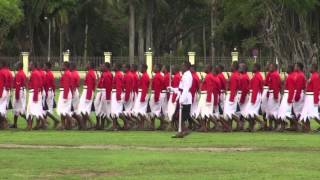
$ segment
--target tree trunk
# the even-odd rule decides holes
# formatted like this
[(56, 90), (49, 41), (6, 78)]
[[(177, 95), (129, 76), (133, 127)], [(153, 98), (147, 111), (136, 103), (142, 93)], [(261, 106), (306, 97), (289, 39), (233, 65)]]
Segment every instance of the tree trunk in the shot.
[(154, 0), (147, 0), (147, 6), (146, 23), (146, 51), (150, 50), (148, 49), (151, 48), (152, 50), (153, 46), (153, 18), (154, 4)]
[(84, 55), (83, 53), (84, 58), (84, 62), (87, 62), (87, 53), (88, 39), (88, 21), (86, 16), (85, 32), (84, 48)]
[(60, 25), (59, 32), (59, 46), (60, 58), (60, 62), (63, 62), (63, 27), (64, 26)]
[(205, 23), (203, 23), (203, 30), (202, 34), (203, 46), (203, 50), (204, 64), (206, 64), (206, 30), (205, 32), (206, 28)]
[(145, 15), (141, 14), (139, 19), (138, 30), (138, 50), (139, 64), (144, 63), (144, 37), (143, 28), (144, 16)]
[(216, 4), (216, 0), (212, 0), (211, 14), (211, 60), (212, 64), (214, 62), (215, 52), (214, 41), (215, 35), (216, 19), (214, 16), (215, 16), (215, 12), (216, 8), (215, 6)]
[(135, 41), (135, 11), (134, 7), (133, 0), (129, 0), (129, 63), (132, 64), (134, 63)]

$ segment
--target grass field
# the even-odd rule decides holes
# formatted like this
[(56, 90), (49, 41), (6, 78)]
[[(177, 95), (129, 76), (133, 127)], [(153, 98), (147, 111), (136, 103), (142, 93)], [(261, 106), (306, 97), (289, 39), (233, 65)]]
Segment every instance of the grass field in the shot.
[[(245, 133), (241, 132), (233, 133), (193, 133), (183, 139), (172, 139), (173, 132), (131, 131), (112, 132), (108, 131), (58, 131), (50, 129), (45, 131), (34, 131), (28, 132), (23, 130), (26, 124), (20, 118), (18, 130), (0, 130), (0, 179), (149, 179), (254, 179), (320, 179), (320, 133), (283, 133), (267, 132)], [(12, 120), (12, 116), (9, 112), (9, 119)], [(314, 128), (318, 127), (314, 124)]]

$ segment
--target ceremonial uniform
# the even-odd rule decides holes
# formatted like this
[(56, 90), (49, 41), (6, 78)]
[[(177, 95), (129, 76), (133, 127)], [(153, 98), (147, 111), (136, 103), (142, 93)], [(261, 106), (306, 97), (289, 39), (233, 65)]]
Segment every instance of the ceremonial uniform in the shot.
[(2, 116), (6, 116), (7, 108), (8, 92), (6, 89), (5, 85), (6, 83), (6, 76), (4, 70), (2, 69), (4, 68), (0, 69), (0, 113)]
[(246, 106), (244, 107), (243, 116), (247, 118), (252, 117), (252, 118), (259, 115), (259, 111), (261, 103), (262, 98), (263, 84), (263, 80), (262, 76), (260, 72), (255, 72), (253, 75), (252, 79), (250, 81), (250, 86), (249, 84), (250, 89), (249, 94), (249, 100)]
[(17, 72), (14, 79), (14, 97), (12, 103), (13, 101), (13, 111), (14, 115), (18, 116), (19, 115), (26, 114), (26, 84), (27, 78), (23, 70), (21, 69), (17, 71)]
[(45, 106), (46, 102), (46, 96), (45, 87), (46, 77), (46, 73), (43, 69), (39, 69), (39, 71), (41, 78), (41, 83), (42, 81), (41, 88), (41, 97), (43, 112), (42, 110), (43, 114), (43, 117), (46, 113), (46, 108), (45, 110), (46, 104)]
[(138, 94), (139, 84), (139, 75), (137, 71), (132, 71), (131, 74), (132, 74), (133, 82), (133, 88), (134, 96), (134, 100), (135, 102), (135, 98)]
[(163, 80), (164, 85), (163, 90), (161, 93), (165, 93), (165, 97), (162, 103), (162, 112), (165, 117), (168, 117), (168, 105), (169, 95), (170, 95), (168, 91), (167, 90), (170, 85), (170, 78), (171, 74), (168, 72), (163, 75), (164, 77), (164, 82)]
[(111, 105), (112, 110), (111, 112), (111, 116), (114, 118), (119, 117), (123, 110), (123, 104), (122, 91), (123, 75), (121, 71), (116, 71), (112, 83), (112, 88)]
[(192, 101), (192, 95), (190, 91), (191, 87), (192, 87), (193, 77), (190, 71), (189, 70), (185, 72), (184, 72), (181, 79), (179, 86), (179, 89), (181, 93), (181, 95), (179, 99), (179, 102), (182, 107), (182, 113), (181, 117), (182, 121), (190, 121), (191, 117), (190, 118), (190, 113)]
[(79, 88), (80, 86), (80, 78), (79, 74), (77, 70), (73, 70), (71, 73), (71, 84), (72, 100), (71, 104), (73, 112), (74, 113), (78, 113), (80, 98)]
[(270, 80), (270, 74), (272, 73), (268, 72), (265, 77), (263, 89), (262, 93), (261, 104), (261, 110), (262, 114), (266, 114), (267, 110), (268, 111), (267, 107), (268, 109), (268, 95)]
[(97, 87), (97, 91), (94, 101), (95, 112), (96, 116), (100, 117), (101, 115), (101, 103), (102, 95), (105, 94), (105, 89), (103, 87), (103, 82), (104, 80), (102, 74), (98, 81)]
[(168, 103), (168, 113), (169, 121), (172, 121), (174, 113), (176, 112), (177, 105), (177, 101), (178, 103), (180, 93), (178, 91), (179, 84), (181, 79), (181, 75), (180, 72), (177, 72), (173, 77), (172, 79), (170, 91), (170, 95)]
[(301, 115), (300, 120), (304, 122), (313, 118), (320, 119), (319, 114), (318, 108), (319, 104), (319, 99), (320, 81), (318, 72), (313, 72), (308, 82), (306, 90), (306, 94), (304, 104)]
[(148, 91), (150, 83), (150, 79), (148, 73), (146, 72), (144, 72), (139, 80), (137, 84), (138, 84), (138, 93), (136, 98), (135, 99), (135, 103), (132, 111), (135, 116), (140, 115), (138, 114), (145, 116), (147, 112), (148, 100), (149, 100), (148, 95)]
[(11, 91), (13, 83), (13, 76), (10, 70), (8, 70), (10, 69), (6, 67), (4, 68), (3, 69), (3, 70), (5, 74), (6, 77), (4, 78), (6, 78), (5, 83), (6, 81), (5, 85), (5, 89), (6, 89), (8, 93), (7, 100), (7, 108), (8, 108), (10, 100)]
[(151, 116), (153, 116), (160, 117), (161, 113), (162, 105), (164, 101), (167, 97), (166, 96), (166, 91), (164, 88), (164, 79), (163, 74), (162, 76), (160, 72), (156, 72), (154, 76), (152, 81), (151, 88), (152, 92), (151, 93), (150, 101), (149, 101), (151, 112)]
[(58, 115), (64, 115), (62, 116), (70, 115), (71, 117), (72, 113), (71, 111), (72, 101), (72, 80), (73, 82), (72, 76), (70, 70), (66, 69), (60, 79), (60, 89), (59, 98), (57, 106), (57, 111)]
[(47, 70), (45, 77), (44, 89), (45, 91), (46, 103), (48, 107), (48, 112), (51, 113), (53, 112), (54, 101), (55, 91), (56, 88), (54, 76), (52, 72), (53, 71)]
[(29, 96), (27, 110), (27, 118), (32, 117), (40, 118), (43, 117), (44, 113), (42, 103), (42, 85), (43, 85), (41, 73), (36, 69), (34, 69), (31, 73), (30, 78), (28, 84), (29, 92)]
[(130, 115), (133, 107), (134, 105), (134, 95), (135, 95), (134, 91), (134, 87), (133, 76), (131, 72), (132, 71), (127, 71), (124, 76), (123, 81), (124, 99), (124, 114), (126, 115)]
[(104, 89), (102, 92), (100, 107), (101, 116), (110, 118), (111, 113), (112, 109), (111, 108), (111, 100), (112, 86), (113, 76), (111, 72), (110, 71), (106, 71), (102, 73), (103, 81), (103, 83), (102, 88)]
[(268, 118), (273, 117), (277, 118), (278, 116), (278, 112), (280, 105), (280, 98), (281, 80), (278, 71), (273, 71), (272, 73), (271, 71), (269, 82), (268, 98), (267, 106), (267, 110), (266, 114)]
[(223, 73), (222, 72), (218, 74), (217, 77), (219, 78), (220, 84), (220, 91), (219, 100), (219, 104), (221, 111), (222, 112), (224, 108), (225, 98), (226, 89), (227, 83), (226, 79)]
[(192, 97), (191, 114), (192, 117), (196, 116), (196, 114), (198, 107), (198, 93), (200, 86), (200, 79), (196, 71), (190, 71), (192, 75), (192, 85), (190, 89), (190, 90)]
[(246, 112), (246, 107), (249, 102), (249, 93), (250, 83), (250, 79), (247, 73), (247, 72), (243, 73), (240, 73), (240, 89), (239, 89), (241, 93), (239, 103), (240, 110), (240, 114), (243, 116), (245, 116)]
[(239, 71), (234, 71), (231, 76), (229, 82), (229, 91), (227, 91), (226, 99), (225, 102), (224, 106), (224, 110), (223, 114), (225, 119), (232, 119), (232, 115), (236, 115), (235, 114), (237, 110), (237, 104), (239, 100), (239, 95), (238, 91), (240, 86), (239, 87), (240, 75), (238, 72)]
[(296, 117), (299, 117), (301, 114), (304, 104), (304, 92), (306, 84), (306, 81), (304, 73), (300, 71), (296, 71), (298, 72), (295, 72), (295, 92), (293, 106), (293, 111)]
[(93, 103), (94, 94), (96, 86), (96, 77), (95, 73), (93, 69), (89, 69), (85, 77), (83, 89), (79, 104), (78, 114), (89, 115), (90, 115)]
[(285, 82), (285, 87), (282, 98), (280, 106), (278, 113), (278, 118), (284, 121), (288, 118), (292, 118), (293, 113), (292, 111), (292, 107), (295, 90), (295, 76), (294, 72), (292, 72), (288, 74), (286, 79)]

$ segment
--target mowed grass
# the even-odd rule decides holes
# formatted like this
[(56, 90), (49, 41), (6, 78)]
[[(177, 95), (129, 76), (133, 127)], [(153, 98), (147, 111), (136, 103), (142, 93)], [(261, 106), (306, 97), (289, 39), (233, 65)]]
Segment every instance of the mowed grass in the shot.
[[(19, 119), (19, 130), (0, 130), (0, 179), (280, 179), (320, 179), (320, 133), (287, 133), (266, 132), (246, 133), (242, 132), (230, 133), (192, 133), (183, 139), (176, 139), (170, 138), (175, 132), (145, 131), (121, 131), (117, 132), (105, 131), (57, 131), (53, 129), (27, 132), (23, 130), (26, 121)], [(7, 117), (12, 121), (11, 111)], [(318, 127), (314, 122), (313, 124), (314, 129)], [(206, 151), (200, 148), (207, 148)]]

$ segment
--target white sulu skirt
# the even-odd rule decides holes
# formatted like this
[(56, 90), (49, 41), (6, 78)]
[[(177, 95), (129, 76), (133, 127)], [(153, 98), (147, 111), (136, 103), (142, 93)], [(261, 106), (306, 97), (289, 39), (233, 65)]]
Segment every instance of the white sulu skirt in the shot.
[(280, 105), (278, 113), (278, 117), (276, 118), (283, 120), (281, 121), (285, 121), (288, 118), (292, 118), (292, 105), (293, 107), (292, 103), (288, 103), (288, 95), (289, 95), (287, 90), (285, 90), (283, 94), (283, 95)]
[(167, 91), (162, 91), (161, 94), (164, 94), (165, 98), (164, 98), (162, 103), (161, 106), (162, 112), (165, 117), (168, 117), (168, 104)]
[(267, 103), (267, 110), (266, 114), (268, 118), (273, 117), (277, 118), (278, 117), (278, 113), (280, 105), (280, 101), (281, 97), (279, 92), (279, 96), (278, 100), (275, 100), (274, 97), (273, 91), (272, 91), (270, 92), (269, 93), (269, 97)]
[(252, 118), (259, 115), (259, 110), (261, 105), (262, 95), (263, 94), (259, 93), (257, 95), (256, 101), (253, 105), (253, 103), (251, 103), (252, 96), (252, 92), (250, 92), (249, 95), (249, 99), (245, 108), (244, 107), (243, 116), (246, 118), (252, 117)]
[(151, 111), (150, 116), (153, 117), (159, 117), (161, 116), (162, 104), (163, 103), (165, 98), (167, 98), (166, 95), (166, 93), (160, 93), (159, 101), (157, 102), (154, 101), (154, 92), (152, 92), (150, 98), (149, 103)]
[(57, 108), (56, 110), (58, 115), (64, 115), (62, 116), (72, 115), (71, 109), (72, 101), (72, 95), (71, 91), (69, 91), (67, 99), (64, 99), (63, 97), (64, 89), (62, 88), (60, 88), (59, 98), (58, 101)]
[(196, 117), (197, 115), (198, 106), (199, 100), (199, 95), (196, 91), (194, 98), (194, 99), (191, 105), (190, 114), (191, 117)]
[(48, 96), (46, 97), (46, 101), (48, 108), (47, 112), (51, 113), (53, 112), (54, 100), (54, 93), (52, 89), (50, 88), (48, 91)]
[[(196, 114), (196, 117), (199, 118), (206, 118), (213, 117), (213, 109), (214, 111), (213, 101), (209, 102), (209, 103), (206, 101), (207, 97), (207, 93), (206, 91), (202, 91), (200, 95), (200, 97), (198, 107)], [(213, 100), (213, 95), (211, 95), (211, 100)]]
[(320, 119), (319, 114), (318, 108), (318, 104), (314, 104), (314, 99), (313, 92), (307, 92), (305, 96), (304, 106), (303, 107), (301, 115), (299, 119), (301, 121), (306, 122), (307, 120), (311, 120), (313, 118), (317, 118), (318, 120)]
[(123, 93), (123, 97), (124, 95), (123, 100), (124, 112), (122, 112), (126, 115), (131, 115), (132, 111), (132, 109), (134, 105), (135, 101), (134, 103), (134, 97), (135, 93), (134, 92), (130, 92), (129, 98), (127, 102), (125, 102), (125, 93)]
[(102, 103), (102, 98), (103, 92), (105, 95), (105, 89), (102, 89), (98, 88), (97, 91), (94, 101), (95, 111), (96, 116), (101, 116), (102, 114), (101, 110), (102, 108), (101, 109)]
[(28, 104), (27, 108), (27, 112), (26, 116), (27, 118), (32, 117), (40, 118), (43, 117), (44, 113), (43, 107), (42, 104), (42, 95), (41, 90), (38, 94), (38, 101), (36, 102), (33, 101), (33, 96), (34, 92), (33, 90), (29, 90)]
[[(14, 115), (21, 115), (26, 114), (26, 96), (27, 98), (26, 90), (25, 88), (21, 88), (19, 94), (20, 94), (19, 99), (20, 100), (16, 100), (16, 99), (14, 95), (12, 99), (13, 111)], [(15, 95), (15, 91), (12, 93)]]
[(73, 114), (77, 114), (79, 111), (78, 112), (80, 100), (80, 94), (78, 88), (76, 88), (73, 93), (72, 96), (72, 102)]
[(247, 113), (246, 111), (247, 109), (246, 108), (249, 103), (250, 103), (249, 100), (250, 93), (249, 93), (246, 95), (244, 103), (241, 104), (240, 101), (241, 93), (239, 93), (239, 101), (240, 115), (244, 116), (245, 117)]
[(226, 96), (225, 102), (224, 105), (223, 115), (224, 119), (232, 119), (232, 116), (235, 115), (236, 115), (238, 102), (239, 100), (239, 93), (237, 93), (236, 98), (235, 96), (234, 102), (229, 101), (230, 95), (230, 91), (227, 91)]
[(132, 111), (133, 115), (138, 116), (139, 114), (143, 116), (145, 116), (147, 112), (148, 101), (149, 101), (148, 95), (147, 94), (144, 102), (142, 102), (140, 101), (142, 93), (140, 89), (139, 91), (136, 97), (135, 96), (135, 101)]
[(223, 90), (221, 90), (221, 92), (219, 96), (219, 105), (222, 110), (224, 109), (225, 97), (225, 91)]
[(268, 88), (269, 90), (268, 86), (264, 86), (263, 89), (263, 91), (261, 97), (261, 110), (264, 115), (268, 110), (267, 108), (268, 106), (267, 107), (268, 101), (268, 96), (267, 98)]
[(111, 117), (114, 118), (121, 116), (119, 115), (122, 114), (123, 110), (123, 97), (121, 94), (121, 100), (119, 101), (117, 100), (116, 95), (116, 90), (112, 90), (111, 99)]
[(2, 116), (6, 116), (7, 110), (8, 100), (9, 94), (9, 90), (8, 92), (5, 88), (3, 91), (2, 97), (0, 99), (0, 113)]
[(172, 102), (173, 94), (175, 93), (171, 92), (170, 95), (168, 103), (168, 118), (170, 122), (173, 120), (173, 116), (176, 111), (179, 100), (180, 93), (177, 94), (175, 102)]
[(301, 91), (300, 98), (298, 102), (295, 102), (294, 100), (293, 107), (293, 111), (297, 118), (298, 117), (301, 115), (303, 107), (304, 107), (304, 103), (305, 99), (304, 91)]
[(85, 87), (82, 92), (82, 94), (80, 98), (79, 106), (78, 110), (78, 114), (89, 115), (90, 115), (93, 103), (93, 97), (89, 100), (86, 99), (87, 90)]
[(106, 94), (105, 91), (103, 92), (102, 93), (100, 107), (99, 107), (100, 109), (99, 110), (102, 117), (110, 118), (111, 112), (111, 100), (107, 100), (106, 98)]

